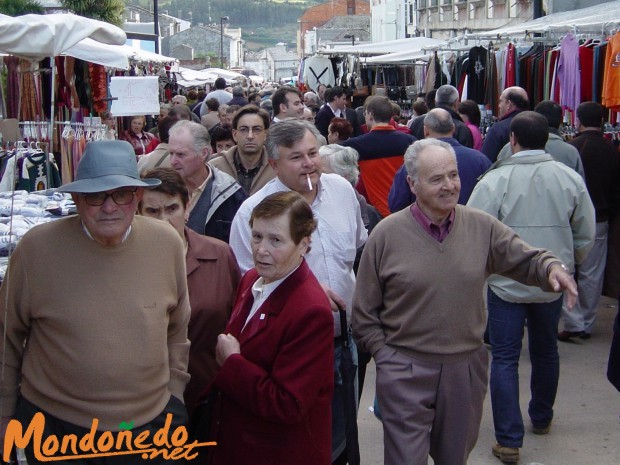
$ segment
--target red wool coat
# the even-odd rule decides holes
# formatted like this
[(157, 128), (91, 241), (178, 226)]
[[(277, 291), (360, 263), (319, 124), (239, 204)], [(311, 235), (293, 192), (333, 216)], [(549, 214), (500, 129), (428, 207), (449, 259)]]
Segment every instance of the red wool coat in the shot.
[(307, 465), (331, 465), (331, 401), (333, 390), (333, 319), (327, 297), (304, 260), (300, 267), (283, 282), (262, 305), (242, 333), (241, 331), (253, 302), (252, 285), (259, 278), (256, 270), (250, 270), (241, 281), (231, 319), (226, 330), (240, 341), (241, 353), (229, 357), (218, 372), (214, 383), (221, 393), (214, 416), (217, 446), (212, 449), (214, 465), (265, 465), (284, 464)]

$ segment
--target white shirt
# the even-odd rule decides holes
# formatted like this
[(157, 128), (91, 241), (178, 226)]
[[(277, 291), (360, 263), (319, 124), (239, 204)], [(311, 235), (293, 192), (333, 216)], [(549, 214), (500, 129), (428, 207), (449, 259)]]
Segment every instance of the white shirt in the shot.
[[(336, 293), (343, 298), (347, 305), (347, 313), (350, 318), (355, 282), (355, 278), (352, 270), (357, 249), (363, 245), (368, 237), (362, 220), (358, 200), (350, 183), (337, 174), (322, 174), (318, 186), (318, 193), (311, 207), (318, 222), (317, 228), (312, 235), (311, 250), (305, 256), (307, 263), (319, 282), (328, 286)], [(242, 273), (253, 267), (251, 248), (251, 229), (249, 225), (249, 218), (254, 207), (267, 196), (273, 193), (290, 190), (276, 177), (244, 202), (237, 212), (232, 223), (229, 243), (233, 250)], [(337, 313), (334, 313), (335, 327), (335, 336), (340, 335), (340, 323)]]
[[(259, 277), (253, 285), (251, 291), (253, 295), (254, 301), (243, 328), (242, 329), (242, 333), (245, 328), (251, 319), (257, 312), (263, 304), (281, 283), (290, 276), (293, 272), (297, 270), (298, 266), (284, 277), (267, 284), (265, 284), (263, 277)], [(261, 313), (260, 318), (264, 320), (265, 315)]]

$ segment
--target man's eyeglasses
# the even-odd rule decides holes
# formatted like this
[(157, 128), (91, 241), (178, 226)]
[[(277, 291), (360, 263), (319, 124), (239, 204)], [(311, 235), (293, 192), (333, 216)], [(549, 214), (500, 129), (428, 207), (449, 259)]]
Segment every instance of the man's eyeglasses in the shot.
[(243, 126), (238, 128), (237, 127), (237, 131), (243, 135), (248, 135), (251, 131), (254, 135), (258, 135), (262, 134), (265, 130), (265, 128), (259, 126), (249, 127)]
[(129, 205), (132, 201), (137, 189), (122, 189), (116, 190), (111, 193), (102, 192), (90, 193), (84, 193), (81, 195), (88, 206), (100, 206), (104, 204), (108, 197), (111, 197), (114, 202), (118, 205)]

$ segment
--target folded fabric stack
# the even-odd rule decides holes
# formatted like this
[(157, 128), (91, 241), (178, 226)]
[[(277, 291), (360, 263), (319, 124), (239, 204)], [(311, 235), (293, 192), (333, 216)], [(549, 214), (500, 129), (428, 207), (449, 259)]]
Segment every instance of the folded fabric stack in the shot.
[(60, 193), (53, 190), (30, 192), (21, 190), (12, 192), (0, 192), (0, 282), (4, 278), (10, 255), (23, 235), (35, 225), (45, 223), (76, 212), (75, 206), (69, 194)]

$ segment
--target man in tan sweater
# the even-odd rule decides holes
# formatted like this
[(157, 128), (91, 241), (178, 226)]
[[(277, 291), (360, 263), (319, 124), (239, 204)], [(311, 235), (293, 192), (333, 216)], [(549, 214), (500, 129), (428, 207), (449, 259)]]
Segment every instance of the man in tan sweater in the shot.
[(464, 465), (477, 440), (487, 382), (487, 351), (483, 344), (486, 316), (481, 290), (489, 274), (502, 274), (525, 284), (538, 286), (549, 291), (567, 290), (568, 302), (573, 304), (576, 298), (576, 285), (560, 260), (545, 250), (532, 248), (498, 220), (483, 212), (457, 204), (460, 188), (456, 157), (450, 144), (434, 139), (426, 139), (414, 143), (405, 154), (408, 182), (417, 199), (411, 207), (391, 215), (378, 223), (366, 244), (359, 267), (353, 305), (353, 334), (361, 347), (373, 355), (377, 369), (377, 395), (383, 421), (385, 465), (427, 465), (429, 453), (437, 465)]
[[(164, 423), (169, 413), (173, 415), (172, 428), (184, 424), (188, 418), (182, 400), (185, 386), (189, 379), (187, 372), (189, 345), (187, 330), (190, 313), (183, 244), (173, 228), (161, 221), (133, 216), (145, 188), (155, 187), (161, 181), (153, 179), (140, 180), (132, 148), (124, 141), (98, 141), (89, 143), (78, 166), (76, 180), (59, 190), (72, 193), (79, 215), (35, 227), (23, 237), (11, 258), (6, 278), (0, 290), (0, 331), (7, 333), (1, 355), (5, 364), (1, 390), (2, 440), (10, 417), (19, 420), (25, 430), (39, 411), (45, 418), (43, 441), (51, 434), (61, 439), (71, 433), (82, 439), (97, 419), (95, 444), (102, 444), (100, 435), (130, 428), (134, 437), (144, 431), (152, 436)], [(29, 441), (26, 452), (29, 465), (40, 463), (34, 456), (37, 441)], [(118, 457), (126, 463), (142, 462), (141, 454)], [(143, 463), (156, 464), (173, 463), (160, 457)], [(86, 463), (105, 463), (98, 459), (89, 459)]]

